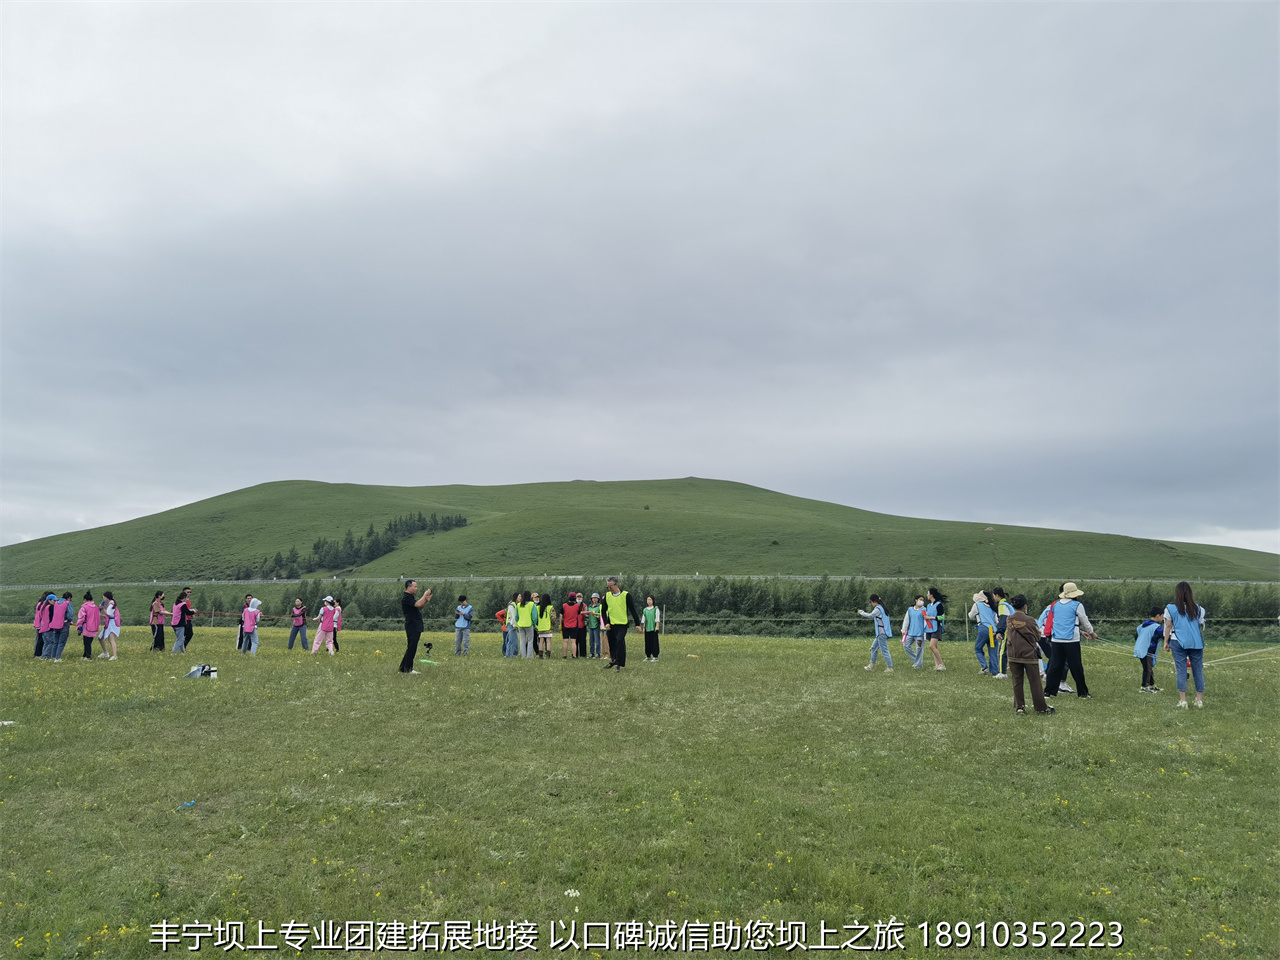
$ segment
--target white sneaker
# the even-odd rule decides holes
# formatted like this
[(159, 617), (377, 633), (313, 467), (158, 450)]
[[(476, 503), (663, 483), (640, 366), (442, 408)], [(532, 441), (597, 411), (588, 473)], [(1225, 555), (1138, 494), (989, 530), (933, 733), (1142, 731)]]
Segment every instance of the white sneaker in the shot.
[(869, 671), (873, 671), (874, 669), (874, 664), (869, 664), (864, 667), (865, 670)]
[(416, 670), (412, 670), (408, 672), (412, 675), (418, 675), (420, 672)]
[(1075, 692), (1071, 687), (1064, 683), (1060, 683), (1059, 688), (1060, 692), (1071, 693)]
[(118, 656), (112, 656), (108, 658), (110, 661), (114, 661), (118, 660)]
[(946, 669), (945, 665), (939, 665), (935, 667), (935, 671), (945, 671)]
[(108, 655), (105, 652), (98, 655), (97, 659), (108, 659)]
[(1003, 679), (1007, 678), (1007, 675), (1003, 673), (998, 674), (994, 675), (994, 679)]

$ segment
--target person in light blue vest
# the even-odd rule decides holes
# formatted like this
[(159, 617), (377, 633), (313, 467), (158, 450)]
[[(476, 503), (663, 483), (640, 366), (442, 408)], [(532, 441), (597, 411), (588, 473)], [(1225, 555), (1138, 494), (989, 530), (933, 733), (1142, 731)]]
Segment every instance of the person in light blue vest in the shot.
[(1154, 668), (1159, 646), (1164, 637), (1163, 632), (1162, 617), (1164, 612), (1161, 607), (1152, 607), (1146, 620), (1137, 628), (1134, 650), (1134, 657), (1140, 660), (1142, 667), (1142, 677), (1140, 692), (1152, 693), (1159, 692), (1154, 680)]
[(869, 599), (873, 607), (873, 611), (869, 613), (859, 609), (857, 612), (861, 617), (874, 619), (875, 635), (870, 649), (871, 657), (870, 663), (864, 668), (869, 671), (874, 670), (877, 655), (882, 653), (885, 663), (885, 672), (893, 672), (893, 666), (889, 648), (889, 639), (891, 632), (889, 618), (878, 595), (872, 594)]
[(1165, 650), (1173, 653), (1177, 677), (1177, 685), (1180, 697), (1179, 708), (1187, 709), (1187, 677), (1189, 660), (1194, 680), (1196, 695), (1195, 704), (1198, 709), (1203, 707), (1204, 684), (1203, 661), (1204, 644), (1201, 630), (1205, 617), (1205, 610), (1196, 604), (1190, 584), (1184, 580), (1175, 586), (1175, 600), (1164, 609)]
[(1098, 639), (1083, 607), (1078, 598), (1084, 595), (1074, 582), (1065, 582), (1056, 603), (1052, 605), (1051, 614), (1052, 619), (1051, 658), (1047, 678), (1046, 697), (1056, 697), (1069, 669), (1076, 684), (1076, 696), (1081, 699), (1091, 699), (1085, 679), (1081, 655), (1081, 638)]
[(925, 600), (924, 596), (917, 596), (912, 607), (904, 613), (901, 629), (903, 647), (910, 658), (914, 669), (920, 669), (923, 664), (925, 634), (927, 630)]
[(455, 624), (455, 655), (465, 656), (469, 654), (469, 642), (472, 622), (474, 617), (474, 608), (468, 601), (466, 595), (459, 595), (458, 604), (455, 610), (456, 617)]
[(944, 634), (946, 613), (945, 602), (947, 598), (937, 587), (930, 587), (927, 591), (928, 600), (925, 611), (926, 617), (926, 639), (935, 664), (934, 668), (937, 672), (946, 670), (939, 648), (939, 640)]
[(998, 618), (994, 596), (990, 592), (980, 591), (973, 595), (973, 605), (968, 614), (968, 618), (976, 623), (976, 630), (974, 650), (982, 675), (998, 676), (1000, 672), (998, 644), (996, 638)]

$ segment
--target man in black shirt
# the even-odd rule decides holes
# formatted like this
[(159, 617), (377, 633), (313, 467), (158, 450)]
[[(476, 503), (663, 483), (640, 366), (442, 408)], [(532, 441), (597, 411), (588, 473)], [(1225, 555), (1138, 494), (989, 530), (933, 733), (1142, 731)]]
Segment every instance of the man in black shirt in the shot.
[(420, 673), (414, 668), (414, 661), (423, 627), (421, 608), (431, 600), (432, 591), (428, 588), (420, 598), (414, 599), (419, 589), (416, 581), (410, 580), (406, 585), (401, 601), (402, 610), (404, 614), (407, 643), (406, 653), (400, 665), (399, 672), (414, 674)]

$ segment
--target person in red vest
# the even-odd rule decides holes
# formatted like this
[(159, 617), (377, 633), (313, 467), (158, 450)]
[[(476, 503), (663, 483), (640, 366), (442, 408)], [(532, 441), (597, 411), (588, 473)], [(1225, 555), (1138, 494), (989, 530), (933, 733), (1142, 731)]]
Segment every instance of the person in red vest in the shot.
[(562, 636), (564, 643), (564, 658), (585, 656), (585, 610), (579, 596), (575, 592), (570, 592), (566, 602), (562, 604)]

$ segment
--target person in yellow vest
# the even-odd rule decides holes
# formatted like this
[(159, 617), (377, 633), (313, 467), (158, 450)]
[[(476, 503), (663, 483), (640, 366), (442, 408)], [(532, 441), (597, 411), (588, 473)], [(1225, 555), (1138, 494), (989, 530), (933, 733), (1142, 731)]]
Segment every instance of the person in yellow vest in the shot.
[(555, 623), (555, 613), (553, 601), (550, 595), (539, 595), (537, 601), (538, 612), (537, 633), (537, 652), (539, 658), (550, 658), (549, 646)]
[(520, 597), (520, 601), (516, 605), (515, 629), (518, 636), (518, 654), (521, 658), (532, 659), (535, 653), (537, 608), (533, 600), (533, 592), (525, 590)]
[(642, 627), (642, 620), (629, 593), (621, 590), (616, 577), (608, 577), (607, 582), (607, 590), (602, 603), (602, 617), (608, 637), (610, 657), (606, 670), (612, 667), (616, 672), (626, 665), (626, 632), (633, 622), (638, 628)]

